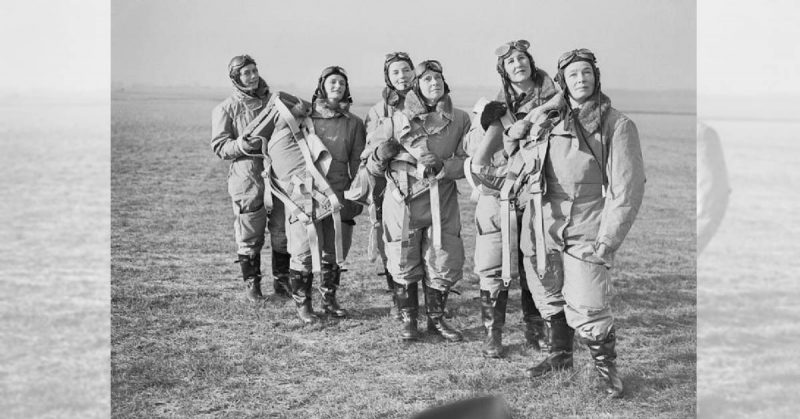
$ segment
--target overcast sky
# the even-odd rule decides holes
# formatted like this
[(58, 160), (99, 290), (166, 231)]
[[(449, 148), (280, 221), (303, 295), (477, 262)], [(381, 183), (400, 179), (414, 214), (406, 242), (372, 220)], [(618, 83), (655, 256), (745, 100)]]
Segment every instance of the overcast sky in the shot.
[(381, 85), (381, 65), (384, 52), (401, 49), (410, 52), (415, 60), (437, 58), (443, 61), (447, 78), (452, 83), (496, 86), (492, 50), (508, 39), (525, 38), (531, 41), (538, 64), (551, 73), (560, 52), (583, 45), (597, 51), (606, 88), (691, 89), (697, 83), (700, 94), (800, 94), (800, 84), (794, 80), (800, 72), (800, 49), (793, 44), (800, 38), (800, 2), (785, 0), (758, 2), (736, 2), (725, 0), (699, 0), (696, 9), (694, 1), (505, 1), (502, 10), (489, 1), (360, 1), (305, 1), (262, 2), (159, 0), (44, 0), (0, 1), (0, 89), (24, 92), (31, 90), (65, 91), (76, 94), (107, 91), (111, 80), (132, 83), (227, 86), (226, 65), (231, 56), (245, 51), (255, 56), (265, 76), (275, 84), (312, 85), (322, 67), (336, 63), (349, 69), (354, 84), (368, 86)]
[(174, 0), (113, 0), (111, 6), (111, 57), (113, 82), (178, 85), (227, 86), (227, 62), (234, 54), (249, 53), (256, 59), (263, 76), (273, 84), (314, 85), (321, 70), (328, 65), (340, 65), (347, 69), (353, 85), (378, 86), (383, 85), (382, 64), (385, 53), (398, 50), (409, 52), (415, 62), (432, 58), (442, 61), (448, 83), (455, 85), (493, 86), (497, 84), (494, 49), (507, 40), (524, 38), (532, 42), (534, 59), (540, 67), (553, 74), (559, 54), (572, 48), (586, 47), (596, 51), (606, 88), (647, 89), (694, 89), (696, 78), (696, 5), (694, 1), (588, 0), (555, 1), (423, 0), (386, 1), (340, 0), (270, 1)]

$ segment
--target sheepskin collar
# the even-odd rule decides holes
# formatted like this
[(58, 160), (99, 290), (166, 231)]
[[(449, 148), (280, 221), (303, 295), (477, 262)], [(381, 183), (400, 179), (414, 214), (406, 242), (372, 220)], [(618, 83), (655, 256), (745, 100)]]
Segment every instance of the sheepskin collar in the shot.
[(349, 111), (350, 103), (342, 101), (334, 104), (325, 99), (319, 98), (314, 101), (312, 114), (311, 116), (315, 118), (320, 118), (327, 119), (342, 116), (348, 117)]
[(406, 96), (406, 92), (398, 91), (385, 86), (382, 92), (382, 97), (389, 106), (397, 108), (402, 106)]
[[(513, 89), (509, 84), (507, 92), (505, 88), (497, 93), (496, 100), (507, 104), (514, 114), (524, 113), (527, 114), (533, 109), (543, 104), (558, 92), (552, 78), (543, 70), (536, 68), (537, 73), (534, 79), (535, 84), (531, 89), (521, 94), (512, 101), (515, 103), (506, 103), (509, 92), (513, 93)], [(512, 97), (516, 95), (510, 95)]]
[(603, 119), (611, 107), (611, 100), (604, 94), (601, 92), (587, 100), (579, 109), (568, 109), (565, 115), (565, 128), (574, 132), (572, 125), (572, 114), (577, 111), (577, 118), (582, 128), (589, 134), (593, 134), (600, 126)]
[(448, 120), (453, 121), (453, 116), (452, 115), (453, 111), (452, 102), (449, 95), (445, 94), (436, 104), (434, 109), (429, 111), (427, 106), (422, 99), (418, 96), (416, 92), (412, 90), (406, 95), (405, 106), (403, 111), (410, 120), (416, 117), (421, 119), (425, 119), (425, 115), (431, 113), (437, 113)]
[(234, 94), (238, 100), (243, 101), (250, 99), (256, 99), (263, 100), (267, 98), (269, 94), (269, 86), (263, 78), (259, 78), (259, 82), (257, 87), (252, 90), (245, 90), (241, 88), (241, 86), (235, 83), (233, 84), (235, 89)]

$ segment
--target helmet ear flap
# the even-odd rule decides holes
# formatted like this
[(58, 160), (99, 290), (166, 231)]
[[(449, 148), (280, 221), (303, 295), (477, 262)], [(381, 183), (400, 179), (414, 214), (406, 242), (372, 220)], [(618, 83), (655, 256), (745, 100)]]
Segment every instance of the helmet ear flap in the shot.
[(562, 92), (566, 92), (566, 83), (564, 79), (563, 70), (563, 69), (558, 71), (554, 79), (554, 80), (558, 85), (561, 88)]
[(599, 67), (595, 65), (593, 65), (595, 73), (595, 93), (600, 91), (601, 81), (600, 82), (601, 79)]

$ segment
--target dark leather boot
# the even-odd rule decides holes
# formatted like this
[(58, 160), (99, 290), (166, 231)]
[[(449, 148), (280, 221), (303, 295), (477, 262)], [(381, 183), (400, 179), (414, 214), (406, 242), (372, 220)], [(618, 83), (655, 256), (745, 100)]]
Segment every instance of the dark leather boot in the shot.
[(338, 288), (340, 279), (341, 271), (339, 266), (327, 264), (323, 264), (322, 269), (322, 281), (319, 290), (322, 295), (322, 306), (324, 311), (334, 317), (341, 318), (346, 317), (347, 313), (345, 310), (340, 307), (336, 299), (336, 291)]
[(388, 269), (385, 268), (384, 274), (387, 284), (387, 288), (388, 292), (393, 292), (394, 286), (393, 276), (389, 273)]
[(535, 351), (548, 351), (548, 343), (544, 338), (544, 321), (534, 302), (531, 294), (527, 286), (523, 286), (521, 292), (521, 305), (523, 313), (523, 320), (525, 324), (525, 336), (526, 344)]
[(384, 275), (386, 277), (388, 290), (392, 293), (392, 305), (390, 309), (390, 316), (396, 320), (400, 321), (402, 320), (402, 316), (398, 307), (397, 298), (394, 292), (395, 284), (393, 277), (388, 270), (385, 270)]
[(305, 323), (311, 323), (319, 318), (313, 312), (311, 300), (311, 292), (313, 280), (313, 273), (290, 270), (290, 276), (289, 280), (291, 289), (292, 297), (295, 302), (298, 317)]
[(545, 339), (549, 342), (548, 357), (534, 367), (527, 369), (527, 372), (530, 378), (538, 377), (548, 372), (558, 370), (569, 369), (573, 367), (573, 352), (574, 330), (567, 323), (564, 312), (561, 312), (545, 320)]
[(448, 292), (435, 289), (423, 284), (427, 317), (427, 327), (428, 331), (438, 334), (448, 341), (453, 342), (457, 342), (463, 340), (462, 334), (447, 324), (444, 319), (445, 310)]
[(616, 341), (615, 331), (613, 326), (604, 339), (595, 341), (583, 338), (580, 339), (588, 347), (594, 362), (594, 366), (605, 384), (605, 392), (611, 398), (621, 398), (624, 393), (624, 388), (623, 383), (618, 374), (615, 363), (616, 357), (615, 345)]
[(288, 253), (281, 253), (273, 250), (272, 253), (272, 270), (274, 294), (281, 297), (291, 298), (291, 288), (289, 284), (290, 256)]
[(246, 298), (249, 300), (254, 302), (263, 300), (264, 297), (261, 291), (261, 286), (260, 253), (256, 253), (252, 255), (238, 255), (238, 261), (241, 268), (244, 281), (246, 285)]
[(402, 323), (401, 336), (401, 340), (416, 340), (420, 337), (417, 328), (418, 305), (419, 303), (418, 294), (418, 284), (414, 283), (407, 285), (398, 283), (394, 283), (393, 291), (400, 315)]
[(491, 298), (491, 293), (487, 290), (480, 290), (480, 296), (483, 322), (486, 332), (486, 338), (482, 352), (484, 356), (492, 358), (500, 358), (503, 356), (502, 335), (505, 322), (508, 297), (508, 290), (500, 290), (496, 298)]

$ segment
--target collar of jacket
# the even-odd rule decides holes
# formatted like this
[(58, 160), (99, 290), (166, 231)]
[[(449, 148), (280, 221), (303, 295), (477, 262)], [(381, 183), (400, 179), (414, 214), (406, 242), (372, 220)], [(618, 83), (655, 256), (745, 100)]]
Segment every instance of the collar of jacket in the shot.
[[(599, 128), (603, 119), (608, 111), (611, 107), (611, 101), (604, 93), (600, 92), (586, 101), (579, 109), (577, 118), (584, 131), (591, 135)], [(563, 112), (564, 120), (564, 128), (570, 132), (574, 132), (572, 125), (573, 120), (571, 115), (574, 110), (567, 110)]]
[(314, 118), (319, 118), (328, 119), (341, 116), (348, 117), (350, 103), (344, 102), (340, 102), (334, 107), (329, 101), (319, 98), (314, 102), (311, 117)]
[(238, 84), (234, 84), (235, 89), (234, 94), (238, 100), (245, 101), (254, 99), (259, 100), (265, 100), (269, 95), (269, 87), (266, 82), (263, 78), (259, 78), (258, 86), (254, 90), (250, 91), (245, 90)]
[(410, 120), (415, 118), (426, 120), (426, 115), (436, 113), (448, 120), (453, 121), (453, 111), (452, 102), (448, 94), (446, 94), (438, 101), (434, 110), (429, 112), (427, 107), (422, 99), (417, 94), (414, 90), (410, 90), (406, 96), (405, 102), (405, 106), (403, 111)]
[[(535, 108), (543, 104), (553, 96), (558, 93), (555, 84), (552, 79), (544, 70), (537, 68), (537, 75), (534, 79), (535, 83), (534, 87), (530, 91), (526, 92), (525, 96), (517, 105), (516, 114), (523, 113), (527, 114)], [(500, 90), (496, 96), (496, 100), (505, 103), (509, 106), (513, 105), (506, 102), (506, 91)], [(509, 89), (513, 92), (513, 88), (509, 85)], [(510, 97), (514, 97), (513, 93)]]
[(405, 99), (406, 94), (404, 93), (388, 87), (384, 87), (381, 95), (386, 104), (392, 107), (401, 107)]

